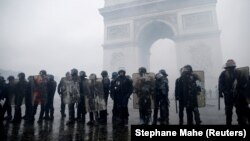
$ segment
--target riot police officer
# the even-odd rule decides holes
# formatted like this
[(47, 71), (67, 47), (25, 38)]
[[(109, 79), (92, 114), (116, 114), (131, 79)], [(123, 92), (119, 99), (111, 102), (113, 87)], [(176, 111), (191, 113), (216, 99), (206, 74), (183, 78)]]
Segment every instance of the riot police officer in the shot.
[(167, 76), (168, 76), (165, 71), (166, 70), (160, 70), (159, 73), (157, 73), (155, 77), (156, 77), (155, 88), (154, 101), (155, 103), (154, 107), (154, 111), (153, 124), (156, 125), (157, 123), (158, 110), (160, 107), (160, 114), (161, 124), (169, 124), (169, 104), (168, 95), (169, 89)]
[(53, 120), (54, 118), (54, 97), (56, 89), (57, 84), (55, 80), (54, 81), (54, 76), (52, 75), (48, 75), (48, 86), (47, 84), (48, 93), (45, 112), (45, 119), (48, 120)]
[[(109, 88), (110, 90), (110, 80), (108, 76), (108, 72), (105, 70), (101, 72), (102, 80), (103, 87), (105, 98), (106, 109), (107, 109), (108, 99), (108, 97), (110, 92)], [(105, 124), (107, 123), (107, 110), (104, 110), (100, 111), (100, 123)]]
[(15, 112), (14, 116), (13, 123), (17, 123), (21, 122), (22, 115), (21, 110), (21, 106), (23, 102), (24, 97), (28, 91), (28, 83), (25, 78), (25, 74), (23, 73), (19, 73), (18, 75), (19, 81), (17, 82), (15, 90), (16, 90), (15, 95)]
[(198, 95), (201, 90), (201, 86), (197, 85), (199, 82), (198, 76), (194, 74), (191, 66), (189, 65), (187, 65), (183, 67), (183, 74), (180, 78), (179, 83), (179, 98), (185, 103), (183, 103), (186, 108), (187, 118), (187, 124), (189, 125), (193, 125), (193, 116), (194, 116), (196, 124), (196, 125), (200, 125), (201, 122), (198, 108), (197, 93)]
[(112, 79), (110, 83), (110, 96), (113, 101), (112, 117), (112, 122), (115, 123), (117, 118), (118, 118), (118, 108), (117, 110), (118, 106), (116, 102), (118, 101), (116, 100), (114, 100), (115, 88), (115, 82), (118, 76), (118, 73), (117, 72), (113, 72), (112, 74), (112, 78), (110, 79)]
[(147, 75), (146, 76), (147, 71), (146, 68), (142, 67), (140, 67), (138, 71), (139, 71), (139, 79), (138, 86), (135, 87), (135, 93), (138, 95), (139, 99), (139, 110), (140, 120), (141, 124), (149, 124), (149, 123), (151, 119), (151, 112), (152, 114), (151, 105), (151, 95), (153, 92), (153, 87), (154, 87), (151, 83)]
[(85, 100), (84, 96), (85, 98), (86, 89), (85, 89), (87, 81), (89, 80), (85, 78), (88, 76), (86, 75), (85, 71), (80, 71), (79, 75), (80, 77), (80, 100), (78, 104), (77, 111), (77, 121), (81, 122), (85, 122), (85, 116), (86, 112), (85, 107)]
[(239, 125), (246, 124), (247, 120), (248, 106), (246, 99), (243, 94), (245, 89), (246, 89), (247, 83), (247, 81), (240, 78), (239, 75), (239, 71), (236, 70), (236, 64), (234, 60), (230, 59), (226, 62), (224, 69), (225, 67), (225, 70), (220, 74), (219, 81), (219, 95), (220, 97), (224, 97), (225, 107), (226, 119), (226, 123), (227, 125), (231, 125), (232, 121), (232, 111), (234, 106), (235, 106), (238, 119), (238, 123)]
[(74, 123), (75, 119), (75, 104), (78, 104), (80, 100), (80, 80), (78, 76), (78, 70), (74, 68), (71, 71), (71, 78), (74, 84), (73, 85), (74, 87), (71, 94), (70, 95), (70, 101), (68, 105), (69, 113), (69, 121), (67, 123), (68, 125)]
[(115, 124), (127, 125), (128, 123), (128, 116), (129, 118), (128, 108), (127, 104), (130, 96), (133, 90), (133, 87), (130, 80), (126, 77), (126, 73), (125, 69), (121, 69), (118, 71), (118, 75), (120, 75), (116, 78), (114, 88), (114, 93), (113, 95), (114, 103), (118, 104), (117, 105), (117, 109), (118, 113), (117, 116), (117, 120)]
[[(184, 100), (183, 95), (180, 95), (180, 91), (179, 86), (180, 88), (179, 84), (180, 86), (180, 79), (181, 75), (180, 77), (176, 79), (175, 84), (175, 100), (178, 101), (179, 101), (179, 125), (183, 125), (184, 110), (185, 106), (184, 105)], [(182, 69), (183, 71), (182, 67), (180, 70), (180, 74), (182, 75)]]
[(38, 80), (33, 80), (36, 81), (37, 81), (35, 85), (37, 85), (36, 88), (39, 93), (39, 96), (36, 96), (35, 101), (34, 99), (33, 112), (33, 116), (37, 115), (36, 114), (38, 105), (40, 104), (41, 110), (40, 108), (40, 113), (39, 118), (37, 122), (38, 123), (42, 123), (44, 116), (45, 110), (45, 106), (47, 101), (48, 91), (48, 79), (46, 70), (41, 70), (39, 73), (41, 79), (40, 79), (38, 83)]
[(97, 97), (98, 93), (97, 86), (97, 81), (96, 83), (97, 78), (96, 74), (90, 74), (89, 78), (90, 82), (89, 87), (89, 93), (87, 95), (88, 103), (89, 119), (89, 123), (88, 121), (87, 125), (98, 125), (98, 120), (99, 116), (98, 111), (99, 110), (98, 107)]
[(33, 78), (34, 77), (30, 76), (28, 78), (28, 85), (27, 92), (25, 96), (25, 117), (24, 115), (23, 119), (29, 122), (33, 122), (34, 120), (33, 112), (32, 97), (32, 88)]
[(14, 76), (9, 76), (8, 79), (9, 83), (8, 81), (7, 88), (7, 92), (5, 96), (5, 102), (3, 106), (3, 115), (5, 115), (6, 110), (7, 112), (7, 117), (5, 119), (9, 120), (8, 121), (12, 120), (12, 106), (11, 108), (12, 101), (14, 97), (15, 93), (15, 80)]
[[(7, 89), (5, 82), (5, 81), (4, 77), (0, 76), (0, 101), (3, 100), (5, 95), (6, 95)], [(3, 108), (1, 104), (0, 105), (0, 124), (2, 124), (3, 118), (4, 116), (3, 112)]]
[[(66, 117), (65, 110), (65, 105), (63, 92), (65, 91), (65, 87), (63, 83), (63, 80), (64, 78), (62, 78), (59, 83), (58, 86), (57, 91), (61, 99), (61, 103), (60, 108), (61, 108), (60, 113), (61, 111), (61, 117), (64, 118)], [(65, 74), (65, 79), (68, 79), (69, 81), (70, 77), (70, 72), (68, 72)]]

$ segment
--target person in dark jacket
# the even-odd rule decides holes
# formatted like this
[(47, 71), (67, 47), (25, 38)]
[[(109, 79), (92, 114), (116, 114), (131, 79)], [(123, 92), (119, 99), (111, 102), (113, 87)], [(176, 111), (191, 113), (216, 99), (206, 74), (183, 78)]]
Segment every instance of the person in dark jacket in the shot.
[[(4, 77), (0, 76), (0, 101), (3, 100), (4, 100), (4, 96), (5, 96), (7, 92), (7, 88)], [(2, 124), (4, 118), (3, 109), (2, 105), (0, 103), (0, 124)]]
[(151, 124), (156, 125), (157, 123), (157, 121), (158, 111), (160, 107), (160, 114), (161, 124), (165, 125), (167, 124), (168, 126), (169, 122), (169, 104), (168, 95), (169, 89), (167, 75), (165, 71), (161, 70), (160, 72), (156, 74), (155, 90), (154, 97), (154, 112), (153, 123)]
[(25, 117), (24, 115), (23, 119), (29, 122), (34, 122), (33, 110), (32, 97), (32, 88), (33, 78), (34, 77), (30, 76), (28, 78), (28, 85), (27, 92), (25, 96)]
[(9, 83), (8, 81), (7, 88), (7, 92), (5, 96), (5, 102), (3, 106), (3, 114), (4, 116), (7, 110), (7, 117), (5, 119), (9, 121), (12, 120), (12, 107), (11, 107), (13, 99), (14, 99), (15, 93), (15, 80), (14, 76), (9, 76), (8, 79)]
[(80, 122), (86, 123), (85, 122), (86, 109), (85, 104), (85, 92), (86, 94), (85, 90), (86, 92), (85, 87), (87, 86), (85, 86), (88, 81), (87, 77), (86, 79), (87, 76), (85, 72), (86, 71), (80, 71), (79, 75), (80, 77), (80, 100), (78, 104), (77, 111), (77, 121)]
[(33, 116), (37, 115), (36, 114), (38, 105), (40, 105), (41, 108), (39, 118), (37, 122), (37, 123), (41, 124), (44, 118), (45, 108), (45, 106), (47, 101), (48, 91), (48, 76), (46, 70), (41, 70), (39, 73), (39, 77), (37, 77), (37, 80), (34, 80), (35, 90), (34, 92), (38, 94), (38, 95), (35, 96), (34, 100), (33, 104), (34, 102), (33, 109)]
[(133, 88), (131, 81), (126, 77), (126, 71), (123, 69), (122, 69), (118, 71), (118, 73), (119, 75), (115, 81), (114, 89), (113, 100), (114, 98), (114, 103), (118, 104), (117, 105), (118, 116), (117, 121), (115, 124), (127, 125), (128, 124), (128, 120), (129, 114), (127, 108), (128, 110), (128, 108), (127, 104), (130, 96), (132, 94)]
[(47, 87), (48, 91), (47, 89), (48, 93), (47, 100), (45, 108), (45, 119), (48, 120), (53, 120), (54, 118), (54, 97), (56, 89), (57, 84), (55, 80), (54, 81), (54, 76), (52, 75), (48, 75), (48, 83)]
[(108, 99), (110, 91), (110, 80), (108, 76), (108, 72), (105, 70), (101, 72), (102, 80), (103, 87), (105, 98), (106, 110), (104, 110), (100, 111), (100, 123), (102, 124), (106, 124), (107, 122), (107, 114), (108, 116), (107, 109)]
[(225, 66), (225, 70), (220, 74), (219, 79), (219, 95), (220, 97), (224, 97), (225, 106), (226, 122), (227, 126), (232, 124), (232, 120), (233, 108), (235, 106), (238, 119), (238, 123), (239, 125), (243, 125), (247, 123), (247, 114), (249, 110), (248, 109), (248, 104), (245, 97), (244, 96), (244, 92), (247, 86), (247, 79), (243, 79), (239, 77), (239, 71), (236, 70), (236, 64), (234, 60), (230, 59), (226, 62)]
[(21, 106), (23, 103), (24, 96), (25, 96), (28, 91), (28, 83), (25, 78), (25, 74), (23, 73), (19, 73), (18, 76), (19, 80), (16, 85), (15, 92), (16, 90), (15, 95), (15, 110), (14, 119), (11, 121), (14, 123), (20, 123), (22, 118)]
[[(180, 77), (176, 79), (175, 84), (175, 100), (178, 101), (179, 101), (179, 108), (178, 106), (179, 110), (179, 125), (183, 125), (184, 110), (185, 107), (184, 102), (183, 100), (185, 100), (181, 97), (180, 99), (180, 91), (179, 89), (180, 85), (179, 87), (180, 83), (180, 79), (181, 75)], [(180, 74), (182, 75), (183, 68), (180, 69)]]
[(113, 101), (112, 117), (112, 121), (114, 124), (117, 120), (118, 116), (118, 112), (119, 112), (117, 108), (118, 108), (118, 106), (116, 102), (118, 102), (114, 100), (115, 88), (115, 82), (118, 76), (118, 73), (117, 72), (113, 72), (112, 75), (112, 79), (110, 83), (110, 96)]
[(201, 90), (201, 87), (197, 84), (199, 84), (199, 81), (198, 76), (193, 73), (192, 68), (190, 65), (186, 65), (183, 69), (183, 74), (180, 78), (179, 83), (179, 91), (180, 89), (179, 95), (179, 99), (181, 102), (182, 100), (185, 108), (186, 106), (187, 120), (187, 124), (189, 125), (193, 125), (193, 116), (194, 116), (196, 124), (196, 125), (200, 125), (201, 123), (200, 116), (198, 108), (198, 105), (197, 96)]

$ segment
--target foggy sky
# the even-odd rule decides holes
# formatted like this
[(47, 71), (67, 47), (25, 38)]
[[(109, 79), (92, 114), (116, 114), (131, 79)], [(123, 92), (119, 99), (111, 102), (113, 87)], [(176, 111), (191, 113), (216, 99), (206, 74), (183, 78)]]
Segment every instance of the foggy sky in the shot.
[[(103, 48), (102, 48), (104, 32), (103, 17), (99, 14), (98, 9), (104, 7), (104, 0), (17, 0), (0, 0), (0, 68), (5, 70), (22, 71), (28, 75), (37, 74), (42, 69), (46, 69), (48, 73), (58, 76), (63, 76), (66, 72), (74, 67), (80, 70), (85, 70), (88, 75), (93, 72), (98, 74), (102, 71)], [(249, 0), (218, 0), (217, 9), (220, 31), (221, 29), (221, 40), (223, 56), (223, 63), (230, 57), (236, 60), (238, 66), (250, 65), (250, 58), (248, 54), (250, 53), (250, 27), (249, 5), (250, 6)]]

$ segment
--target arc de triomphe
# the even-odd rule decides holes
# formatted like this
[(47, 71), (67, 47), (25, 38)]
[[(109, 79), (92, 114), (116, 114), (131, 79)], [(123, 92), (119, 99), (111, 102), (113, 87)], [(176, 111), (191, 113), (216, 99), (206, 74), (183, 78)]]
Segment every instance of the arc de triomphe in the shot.
[(103, 48), (104, 50), (103, 62), (104, 68), (110, 72), (116, 71), (121, 67), (127, 68), (126, 69), (129, 74), (137, 71), (140, 66), (149, 67), (149, 60), (150, 56), (149, 51), (153, 43), (159, 39), (167, 38), (173, 40), (176, 45), (176, 51), (177, 63), (178, 69), (187, 64), (192, 65), (195, 70), (204, 70), (207, 84), (212, 86), (206, 86), (211, 88), (215, 86), (215, 80), (217, 83), (217, 78), (222, 67), (222, 56), (220, 44), (220, 32), (218, 27), (216, 9), (217, 0), (105, 0), (105, 4), (104, 8), (100, 9), (100, 13), (104, 18), (104, 25), (105, 31)]

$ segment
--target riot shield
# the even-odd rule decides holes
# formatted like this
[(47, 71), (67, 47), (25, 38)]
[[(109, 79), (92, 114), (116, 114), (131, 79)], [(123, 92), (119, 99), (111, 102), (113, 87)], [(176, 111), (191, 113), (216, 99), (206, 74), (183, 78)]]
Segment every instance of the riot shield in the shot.
[(85, 98), (85, 103), (86, 111), (88, 112), (92, 112), (106, 110), (105, 98), (103, 86), (102, 81), (102, 79), (98, 78), (93, 84), (90, 79), (88, 82), (85, 82), (85, 88), (84, 88), (87, 92), (84, 94)]
[[(133, 108), (135, 109), (139, 109), (139, 99), (138, 95), (137, 90), (139, 90), (141, 85), (141, 78), (143, 77), (140, 77), (139, 73), (134, 73), (132, 74), (133, 84), (134, 89), (133, 96)], [(153, 73), (146, 73), (144, 77), (142, 78), (149, 82), (152, 89), (154, 88), (155, 82), (155, 74)], [(151, 94), (150, 93), (151, 103), (151, 107), (153, 110), (154, 106), (153, 93), (153, 90)]]
[(244, 81), (245, 84), (249, 79), (249, 67), (240, 67), (242, 68), (237, 68), (238, 73), (239, 77), (240, 80)]
[(48, 80), (47, 76), (43, 77), (42, 77), (39, 75), (34, 75), (36, 76), (31, 76), (32, 78), (31, 84), (32, 98), (32, 103), (35, 104), (44, 104), (46, 103), (47, 95), (47, 84)]
[(205, 89), (205, 80), (204, 71), (194, 71), (192, 72), (198, 76), (198, 78), (199, 82), (197, 82), (198, 84), (201, 88), (201, 92), (199, 92), (198, 96), (197, 94), (198, 107), (204, 107), (206, 106), (206, 102)]
[(66, 78), (65, 76), (63, 79), (62, 77), (62, 82), (63, 96), (62, 94), (63, 98), (63, 102), (66, 104), (75, 103), (79, 101), (80, 99), (80, 88), (79, 81), (76, 81), (76, 82), (72, 80), (72, 77)]
[(239, 76), (238, 77), (240, 82), (238, 83), (240, 83), (245, 86), (246, 86), (246, 89), (244, 95), (246, 98), (249, 105), (250, 103), (250, 90), (249, 75), (249, 67), (240, 67), (242, 68), (237, 68), (238, 74)]

